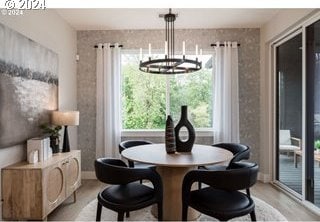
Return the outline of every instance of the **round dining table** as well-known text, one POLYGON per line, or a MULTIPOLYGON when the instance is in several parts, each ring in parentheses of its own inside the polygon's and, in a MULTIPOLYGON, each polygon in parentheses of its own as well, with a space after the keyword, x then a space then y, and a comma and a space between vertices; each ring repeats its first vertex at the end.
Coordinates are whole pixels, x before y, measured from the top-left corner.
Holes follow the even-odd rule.
MULTIPOLYGON (((146 145, 143 145, 132 147, 123 151, 121 155, 125 158, 132 161, 155 165, 157 171, 161 176, 163 184, 163 220, 180 221, 182 218, 182 184, 184 176, 187 172, 200 166, 216 164, 222 163, 228 161, 233 157, 232 153, 224 149, 217 147, 205 145, 194 144, 191 152, 180 153, 168 154, 166 153, 165 144, 150 144, 146 145)), ((200 214, 191 208, 188 209, 188 219, 193 220, 197 219, 200 214)), ((158 211, 152 209, 153 214, 158 211)))

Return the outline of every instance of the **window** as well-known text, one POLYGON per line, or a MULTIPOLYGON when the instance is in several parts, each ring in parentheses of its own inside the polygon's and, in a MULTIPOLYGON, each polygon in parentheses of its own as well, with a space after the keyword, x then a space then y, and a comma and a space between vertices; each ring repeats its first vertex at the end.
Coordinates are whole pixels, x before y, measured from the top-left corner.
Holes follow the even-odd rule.
POLYGON ((187 105, 188 109, 189 119, 195 128, 212 128, 212 88, 213 84, 212 71, 212 55, 203 55, 201 59, 203 67, 200 71, 191 74, 171 75, 170 76, 153 74, 146 73, 139 71, 139 54, 136 54, 123 51, 122 56, 122 126, 124 130, 140 130, 165 129, 166 115, 170 113, 175 122, 179 121, 181 105, 187 105))

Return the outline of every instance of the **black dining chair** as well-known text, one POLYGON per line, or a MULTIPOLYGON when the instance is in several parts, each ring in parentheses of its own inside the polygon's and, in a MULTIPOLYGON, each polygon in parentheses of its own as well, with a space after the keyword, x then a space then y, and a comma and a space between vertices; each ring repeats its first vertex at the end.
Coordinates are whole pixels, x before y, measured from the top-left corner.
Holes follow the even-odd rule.
MULTIPOLYGON (((216 170, 224 170, 229 169, 232 164, 239 161, 244 160, 248 160, 250 157, 250 150, 249 146, 237 143, 219 143, 217 144, 213 144, 212 146, 221 148, 229 151, 233 154, 233 158, 229 161, 228 165, 220 165, 222 164, 203 166, 199 166, 199 169, 216 170)), ((198 184, 199 188, 200 190, 201 188, 201 183, 198 184)))
POLYGON ((251 219, 252 221, 256 221, 255 208, 255 204, 251 197, 249 188, 255 184, 257 180, 258 169, 258 165, 254 163, 243 162, 231 163, 230 168, 220 171, 199 169, 188 172, 184 177, 182 189, 182 202, 183 206, 182 211, 182 220, 186 221, 189 206, 198 211, 222 221, 226 221, 233 218, 246 215, 250 213, 251 219), (194 182, 200 182, 209 185, 209 187, 191 191, 191 187, 194 182), (241 192, 238 190, 246 190, 246 193, 241 192))
MULTIPOLYGON (((133 147, 141 145, 145 145, 152 144, 152 142, 143 140, 125 140, 127 141, 122 141, 119 145, 119 153, 121 154, 123 150, 133 147)), ((129 167, 142 168, 151 168, 149 167, 155 168, 155 166, 150 164, 140 163, 138 162, 134 162, 130 160, 128 160, 129 167)))
POLYGON ((154 204, 157 204, 159 221, 162 221, 162 212, 163 192, 162 181, 160 175, 156 171, 149 168, 129 168, 121 159, 100 158, 95 161, 95 172, 97 177, 100 181, 112 185, 107 187, 98 194, 98 203, 96 217, 96 221, 101 221, 101 216, 102 206, 117 212, 118 214, 117 221, 123 221, 124 217, 124 213, 141 209, 154 204), (153 188, 139 183, 138 181, 143 179, 152 182, 153 188))
POLYGON ((229 151, 233 154, 233 158, 229 161, 228 165, 216 165, 202 166, 202 168, 210 170, 225 170, 229 168, 233 163, 238 162, 242 160, 248 160, 250 157, 250 150, 249 146, 237 143, 219 143, 217 144, 213 144, 212 146, 224 149, 229 151))

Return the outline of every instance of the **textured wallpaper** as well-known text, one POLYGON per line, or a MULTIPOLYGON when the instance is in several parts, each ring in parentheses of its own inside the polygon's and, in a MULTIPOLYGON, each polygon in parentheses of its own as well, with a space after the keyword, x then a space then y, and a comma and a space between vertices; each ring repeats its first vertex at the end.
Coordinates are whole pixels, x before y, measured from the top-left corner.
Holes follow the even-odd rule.
MULTIPOLYGON (((199 48, 203 48, 204 52, 213 50, 209 45, 218 41, 236 41, 241 44, 239 51, 239 66, 240 128, 240 142, 249 145, 252 149, 251 161, 259 162, 260 126, 260 108, 259 93, 260 87, 259 83, 260 61, 259 57, 260 29, 250 29, 244 28, 242 29, 189 29, 175 30, 175 39, 176 51, 180 51, 181 42, 186 40, 186 51, 194 51, 195 44, 199 44, 199 48)), ((139 48, 147 49, 148 43, 152 43, 152 49, 162 49, 164 46, 164 30, 112 30, 110 31, 77 31, 77 48, 80 59, 77 66, 78 84, 78 108, 81 114, 81 123, 78 129, 78 146, 82 151, 82 170, 87 171, 94 170, 95 149, 96 93, 96 55, 94 45, 98 43, 119 43, 124 45, 124 49, 132 49, 138 52, 139 48)), ((210 138, 198 138, 198 143, 211 144, 213 140, 210 138)), ((163 138, 145 138, 155 142, 162 142, 163 138)))

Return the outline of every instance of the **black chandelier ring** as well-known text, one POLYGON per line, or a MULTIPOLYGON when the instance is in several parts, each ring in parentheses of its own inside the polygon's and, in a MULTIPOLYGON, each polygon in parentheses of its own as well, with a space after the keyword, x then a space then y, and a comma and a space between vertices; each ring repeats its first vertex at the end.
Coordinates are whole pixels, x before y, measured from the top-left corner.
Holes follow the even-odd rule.
POLYGON ((202 63, 197 60, 184 59, 174 58, 168 58, 164 59, 155 59, 151 60, 151 59, 144 62, 140 62, 139 70, 150 73, 155 74, 178 74, 189 73, 197 71, 201 69, 202 67, 202 63), (191 66, 185 66, 183 67, 179 65, 187 65, 189 64, 191 66))

